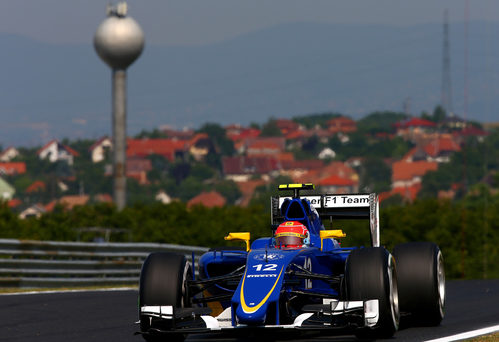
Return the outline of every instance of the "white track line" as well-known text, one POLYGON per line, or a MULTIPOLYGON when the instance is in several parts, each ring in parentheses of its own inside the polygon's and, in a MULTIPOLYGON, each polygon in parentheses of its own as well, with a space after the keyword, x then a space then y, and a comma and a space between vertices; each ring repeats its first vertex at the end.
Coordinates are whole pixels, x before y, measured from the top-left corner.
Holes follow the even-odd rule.
POLYGON ((124 291, 137 290, 137 287, 120 287, 118 288, 95 289, 89 289, 67 290, 62 290, 40 291, 32 291, 22 292, 4 293, 0 293, 0 296, 21 295, 26 295, 49 294, 69 293, 86 292, 96 292, 119 291, 124 291))
POLYGON ((495 325, 497 326, 493 326, 476 330, 471 331, 454 335, 436 339, 424 341, 427 342, 445 342, 456 341, 470 338, 482 335, 484 335, 492 333, 499 331, 499 325, 495 325))

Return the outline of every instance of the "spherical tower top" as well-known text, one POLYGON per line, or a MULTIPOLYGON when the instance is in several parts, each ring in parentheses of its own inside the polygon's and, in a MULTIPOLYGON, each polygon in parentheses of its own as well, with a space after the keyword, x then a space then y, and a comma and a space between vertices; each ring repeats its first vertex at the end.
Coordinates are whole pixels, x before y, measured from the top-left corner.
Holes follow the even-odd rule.
POLYGON ((126 3, 122 2, 115 7, 108 7, 108 17, 101 23, 96 32, 94 38, 94 46, 97 53, 104 62, 114 69, 125 69, 135 61, 140 55, 144 46, 144 35, 142 29, 134 19, 126 16, 127 8, 126 3))

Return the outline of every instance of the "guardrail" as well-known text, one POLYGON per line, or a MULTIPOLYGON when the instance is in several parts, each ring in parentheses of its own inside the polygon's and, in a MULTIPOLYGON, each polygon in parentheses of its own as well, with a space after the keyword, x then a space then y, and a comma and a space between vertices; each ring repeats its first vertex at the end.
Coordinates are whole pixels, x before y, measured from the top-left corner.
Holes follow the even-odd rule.
POLYGON ((149 253, 159 251, 166 251, 184 254, 191 261, 193 251, 197 258, 209 249, 203 247, 185 246, 169 244, 147 243, 92 243, 41 241, 0 239, 0 287, 17 287, 30 288, 84 286, 105 285, 137 285, 139 280, 141 265, 149 253))

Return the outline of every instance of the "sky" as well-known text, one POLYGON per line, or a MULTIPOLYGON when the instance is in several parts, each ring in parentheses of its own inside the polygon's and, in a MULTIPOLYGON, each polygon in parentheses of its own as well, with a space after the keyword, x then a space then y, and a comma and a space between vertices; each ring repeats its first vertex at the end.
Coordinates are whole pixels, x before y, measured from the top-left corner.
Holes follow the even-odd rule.
MULTIPOLYGON (((378 0, 374 1, 362 0, 172 0, 128 0, 129 15, 135 18, 145 31, 147 43, 157 45, 204 45, 226 40, 238 35, 284 23, 299 22, 317 22, 351 24, 385 24, 391 26, 402 26, 441 22, 444 9, 449 9, 449 22, 464 21, 466 0, 378 0)), ((105 17, 105 9, 109 1, 98 0, 1 0, 0 5, 0 33, 11 33, 29 37, 39 41, 57 44, 76 43, 91 43, 96 28, 105 17)), ((476 20, 499 21, 499 0, 474 0, 469 2, 469 17, 471 21, 476 20)))

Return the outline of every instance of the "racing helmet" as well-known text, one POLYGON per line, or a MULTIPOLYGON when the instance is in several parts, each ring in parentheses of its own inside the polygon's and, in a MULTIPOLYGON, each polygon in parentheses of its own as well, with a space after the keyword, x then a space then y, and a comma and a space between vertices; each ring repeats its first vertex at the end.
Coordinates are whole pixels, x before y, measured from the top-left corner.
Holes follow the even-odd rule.
POLYGON ((290 249, 294 249, 303 247, 304 245, 308 245, 310 240, 310 235, 308 230, 305 225, 299 222, 295 221, 286 221, 278 226, 275 236, 275 241, 278 248, 290 249))

